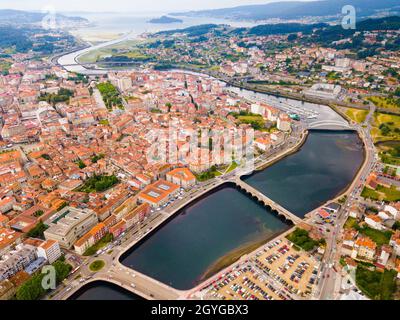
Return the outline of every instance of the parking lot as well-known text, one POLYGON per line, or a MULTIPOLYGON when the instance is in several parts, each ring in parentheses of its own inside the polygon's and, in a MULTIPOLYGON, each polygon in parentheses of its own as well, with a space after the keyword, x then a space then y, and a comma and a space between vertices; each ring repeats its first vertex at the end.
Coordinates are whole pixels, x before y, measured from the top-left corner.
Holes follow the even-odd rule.
POLYGON ((283 236, 270 242, 248 257, 243 261, 236 264, 231 268, 218 275, 205 287, 201 290, 207 297, 212 299, 235 300, 288 300, 308 298, 317 282, 319 264, 314 257, 306 252, 295 249, 290 241, 283 236))
POLYGON ((253 259, 258 267, 277 281, 285 286, 291 293, 301 297, 305 297, 311 293, 313 287, 316 283, 319 265, 315 259, 305 251, 297 251, 286 238, 282 238, 265 246, 264 248, 257 252, 253 259))
POLYGON ((291 299, 285 292, 269 282, 267 277, 255 267, 250 264, 234 268, 232 271, 212 283, 209 287, 209 295, 214 298, 225 300, 274 300, 291 299))

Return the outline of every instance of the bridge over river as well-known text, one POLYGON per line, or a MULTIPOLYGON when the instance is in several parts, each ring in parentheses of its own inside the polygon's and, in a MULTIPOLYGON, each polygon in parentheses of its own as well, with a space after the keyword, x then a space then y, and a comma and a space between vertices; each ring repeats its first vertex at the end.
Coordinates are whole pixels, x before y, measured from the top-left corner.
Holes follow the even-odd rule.
POLYGON ((345 121, 335 120, 330 119, 328 120, 316 120, 308 123, 308 129, 321 130, 354 130, 349 124, 349 123, 345 121))
POLYGON ((255 198, 266 206, 270 207, 272 210, 277 212, 278 216, 282 217, 288 222, 295 225, 301 223, 303 220, 271 199, 259 191, 243 181, 238 177, 233 182, 239 189, 244 191, 248 194, 255 198))

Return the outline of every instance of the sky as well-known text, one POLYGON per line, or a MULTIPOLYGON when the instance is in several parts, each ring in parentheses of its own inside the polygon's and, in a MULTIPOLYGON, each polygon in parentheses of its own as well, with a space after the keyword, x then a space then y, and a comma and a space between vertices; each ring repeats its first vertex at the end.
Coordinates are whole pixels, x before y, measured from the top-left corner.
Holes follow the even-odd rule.
POLYGON ((0 9, 8 9, 29 10, 42 11, 49 6, 53 7, 56 11, 61 12, 85 11, 92 12, 171 12, 206 9, 221 8, 243 5, 256 4, 262 4, 279 1, 294 1, 292 0, 150 0, 146 1, 142 0, 0 0, 0 9))

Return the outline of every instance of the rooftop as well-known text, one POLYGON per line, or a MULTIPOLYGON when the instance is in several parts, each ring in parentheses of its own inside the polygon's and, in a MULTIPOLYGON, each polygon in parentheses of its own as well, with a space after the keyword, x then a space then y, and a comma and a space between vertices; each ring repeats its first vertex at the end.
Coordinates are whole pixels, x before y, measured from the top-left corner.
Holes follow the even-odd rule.
POLYGON ((138 197, 154 203, 158 203, 169 196, 172 193, 176 190, 179 189, 179 186, 169 182, 165 180, 159 180, 145 188, 144 190, 139 193, 138 197))

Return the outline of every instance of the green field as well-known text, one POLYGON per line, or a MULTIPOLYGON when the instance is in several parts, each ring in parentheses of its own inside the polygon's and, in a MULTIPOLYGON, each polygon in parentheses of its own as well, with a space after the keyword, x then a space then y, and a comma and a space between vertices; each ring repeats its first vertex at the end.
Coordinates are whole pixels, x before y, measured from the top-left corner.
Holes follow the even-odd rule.
POLYGON ((356 219, 352 217, 348 217, 344 226, 345 229, 349 229, 355 227, 357 225, 357 221, 356 219))
POLYGON ((309 237, 309 232, 303 229, 297 228, 293 232, 286 236, 287 239, 292 242, 299 247, 306 251, 310 251, 320 244, 324 243, 322 242, 324 241, 316 241, 309 237))
POLYGON ((109 120, 107 119, 101 119, 103 120, 99 120, 99 124, 104 125, 109 125, 109 120))
POLYGON ((238 167, 238 165, 235 161, 233 162, 232 163, 226 171, 226 173, 228 173, 232 171, 238 167))
MULTIPOLYGON (((120 51, 127 51, 132 50, 137 47, 137 45, 143 43, 143 41, 137 40, 127 40, 129 41, 124 41, 110 46, 91 51, 83 55, 78 57, 78 61, 81 63, 93 63, 105 58, 105 57, 110 56, 114 54, 116 54, 120 51)), ((145 41, 148 42, 150 41, 145 41)))
POLYGON ((115 106, 121 109, 123 108, 123 101, 117 89, 114 85, 109 82, 98 83, 97 88, 101 93, 104 103, 108 110, 112 110, 115 106))
POLYGON ((371 189, 367 187, 364 187, 361 196, 365 198, 368 198, 373 200, 390 202, 395 201, 400 201, 400 191, 395 188, 397 187, 393 186, 389 188, 381 185, 378 185, 376 189, 376 190, 371 189))
POLYGON ((347 108, 346 112, 344 113, 353 121, 359 123, 363 123, 365 120, 369 112, 368 110, 364 110, 352 108, 347 108))
POLYGON ((260 130, 264 128, 264 121, 261 115, 255 115, 253 116, 240 116, 237 118, 240 122, 241 123, 250 124, 254 130, 260 130))
POLYGON ((218 170, 219 169, 215 166, 212 166, 210 169, 204 172, 197 174, 195 174, 197 180, 201 182, 209 180, 221 175, 223 174, 218 170))
POLYGON ((356 229, 362 234, 370 238, 379 245, 388 244, 392 235, 392 231, 382 231, 371 228, 367 226, 362 226, 364 227, 357 227, 356 229))
POLYGON ((376 300, 389 300, 393 299, 393 295, 396 289, 396 284, 395 279, 396 275, 396 271, 392 270, 391 271, 385 270, 384 272, 372 271, 363 265, 359 264, 356 270, 356 283, 359 289, 366 295, 370 298, 376 300))
POLYGON ((139 50, 134 50, 132 51, 128 51, 130 52, 123 53, 116 55, 117 57, 120 56, 124 56, 128 58, 141 61, 146 60, 148 60, 154 57, 152 56, 141 53, 139 50))
POLYGON ((239 123, 250 124, 254 130, 261 130, 265 128, 265 122, 262 116, 260 115, 244 111, 239 112, 241 113, 231 113, 230 115, 234 116, 239 122, 239 123))
POLYGON ((388 142, 379 143, 377 146, 381 160, 383 163, 397 166, 400 166, 400 142, 398 141, 386 141, 388 142))
POLYGON ((369 97, 368 100, 370 101, 379 108, 390 109, 396 109, 400 108, 400 99, 395 97, 391 98, 375 96, 371 97, 369 97))
POLYGON ((112 187, 118 183, 119 182, 118 178, 114 175, 109 176, 103 175, 98 175, 100 176, 95 175, 85 181, 84 185, 83 185, 77 189, 78 190, 76 191, 89 193, 94 192, 102 192, 112 187))
POLYGON ((373 119, 374 119, 373 124, 371 131, 371 135, 375 143, 385 141, 400 141, 400 115, 395 115, 383 113, 375 112, 373 119))
POLYGON ((4 60, 0 60, 0 73, 7 74, 12 64, 10 61, 4 60))

